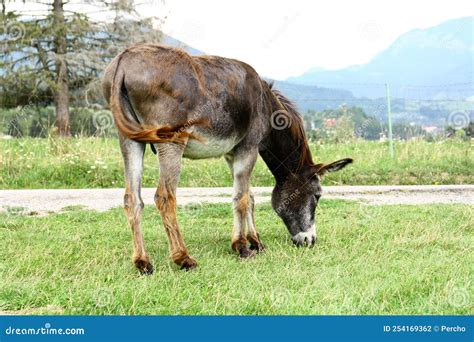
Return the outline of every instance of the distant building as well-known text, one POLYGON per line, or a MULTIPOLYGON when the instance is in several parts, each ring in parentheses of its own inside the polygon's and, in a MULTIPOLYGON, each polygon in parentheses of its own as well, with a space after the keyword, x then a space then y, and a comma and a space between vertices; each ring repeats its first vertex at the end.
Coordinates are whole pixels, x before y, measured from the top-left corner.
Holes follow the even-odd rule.
POLYGON ((442 133, 442 129, 436 126, 423 126, 422 129, 425 132, 431 134, 437 134, 442 133))
POLYGON ((328 119, 324 119, 324 126, 327 128, 331 128, 336 126, 337 124, 337 119, 335 118, 326 118, 328 119))

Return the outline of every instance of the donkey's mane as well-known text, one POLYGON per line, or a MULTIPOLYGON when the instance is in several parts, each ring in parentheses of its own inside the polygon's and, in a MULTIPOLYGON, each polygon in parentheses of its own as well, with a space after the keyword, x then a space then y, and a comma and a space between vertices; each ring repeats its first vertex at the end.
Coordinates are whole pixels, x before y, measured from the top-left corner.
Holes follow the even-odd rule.
POLYGON ((290 124, 290 130, 291 134, 297 145, 302 147, 300 158, 299 167, 304 165, 308 165, 313 166, 314 164, 312 158, 305 131, 304 126, 303 118, 299 113, 294 102, 290 100, 285 96, 278 90, 273 88, 274 84, 273 82, 269 83, 266 81, 264 81, 268 86, 272 93, 275 97, 277 101, 284 110, 288 116, 290 124))

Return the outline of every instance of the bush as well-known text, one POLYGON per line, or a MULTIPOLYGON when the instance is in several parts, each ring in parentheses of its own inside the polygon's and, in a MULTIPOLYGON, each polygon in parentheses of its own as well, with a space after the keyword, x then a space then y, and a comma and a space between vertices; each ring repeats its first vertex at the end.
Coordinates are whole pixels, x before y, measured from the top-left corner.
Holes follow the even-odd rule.
POLYGON ((116 135, 116 129, 111 112, 109 110, 86 108, 80 107, 82 108, 73 108, 71 111, 71 133, 76 136, 103 136, 107 137, 116 135))
MULTIPOLYGON (((54 126, 55 118, 54 108, 52 106, 44 107, 28 106, 18 107, 14 109, 6 109, 0 110, 0 132, 15 137, 47 137, 54 126)), ((71 133, 75 136, 103 136, 107 137, 116 135, 116 130, 112 116, 109 110, 78 107, 73 107, 70 111, 70 117, 71 133)))

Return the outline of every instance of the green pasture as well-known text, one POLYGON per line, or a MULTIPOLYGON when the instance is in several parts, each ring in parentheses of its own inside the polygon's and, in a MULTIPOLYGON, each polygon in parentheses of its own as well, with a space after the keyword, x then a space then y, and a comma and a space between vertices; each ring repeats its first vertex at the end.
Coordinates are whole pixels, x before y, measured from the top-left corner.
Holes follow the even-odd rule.
POLYGON ((198 269, 189 272, 181 271, 170 261, 166 236, 157 211, 151 207, 145 208, 143 225, 147 248, 156 270, 152 276, 140 276, 131 262, 131 235, 121 208, 101 213, 70 208, 61 213, 40 217, 18 215, 14 210, 0 215, 0 309, 2 313, 23 314, 185 314, 212 315, 235 314, 239 315, 310 314, 473 314, 472 301, 474 297, 473 207, 465 205, 373 206, 323 198, 318 209, 318 244, 313 248, 296 248, 292 244, 285 227, 267 204, 257 206, 255 215, 257 227, 267 250, 248 261, 241 261, 230 249, 232 215, 230 205, 202 205, 178 211, 182 229, 191 254, 199 263, 198 269))

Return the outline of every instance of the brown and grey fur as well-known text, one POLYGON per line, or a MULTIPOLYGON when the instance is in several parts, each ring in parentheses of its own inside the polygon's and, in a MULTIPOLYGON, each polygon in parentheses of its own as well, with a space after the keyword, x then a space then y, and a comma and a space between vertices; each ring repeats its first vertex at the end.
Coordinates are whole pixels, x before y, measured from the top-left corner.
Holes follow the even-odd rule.
POLYGON ((272 195, 272 205, 287 226, 296 245, 313 245, 316 239, 314 218, 316 205, 321 192, 320 177, 325 172, 338 170, 353 160, 345 159, 326 165, 313 163, 304 132, 302 120, 291 102, 261 78, 253 68, 241 61, 213 56, 201 56, 193 57, 181 50, 159 45, 142 44, 128 48, 114 59, 107 68, 103 80, 104 95, 111 107, 119 133, 120 143, 125 165, 126 192, 124 202, 125 209, 133 234, 133 259, 138 269, 143 273, 151 273, 153 268, 145 248, 140 223, 143 205, 140 193, 144 151, 147 143, 151 143, 158 155, 160 171, 160 176, 155 198, 169 240, 170 254, 174 262, 184 269, 191 269, 198 265, 189 254, 180 231, 176 217, 176 190, 179 178, 182 157, 195 158, 207 158, 224 156, 230 168, 234 182, 234 226, 231 246, 243 259, 263 250, 264 246, 256 229, 253 216, 254 198, 250 188, 250 177, 259 153, 275 177, 276 185, 272 195), (289 124, 283 128, 272 122, 275 113, 283 113, 289 124))

